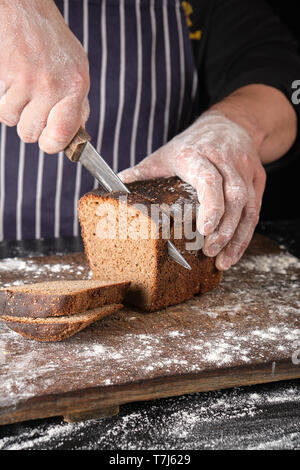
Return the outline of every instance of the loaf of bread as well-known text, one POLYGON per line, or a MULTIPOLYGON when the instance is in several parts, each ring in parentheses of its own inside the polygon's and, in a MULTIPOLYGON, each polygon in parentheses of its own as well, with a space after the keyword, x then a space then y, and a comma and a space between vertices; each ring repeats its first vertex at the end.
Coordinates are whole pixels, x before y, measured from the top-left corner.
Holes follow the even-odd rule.
POLYGON ((86 254, 94 279, 115 279, 132 281, 125 298, 126 302, 147 311, 153 311, 183 302, 196 294, 212 290, 219 282, 222 274, 215 268, 215 259, 205 257, 201 250, 187 248, 188 238, 183 234, 182 238, 175 237, 175 227, 177 223, 171 213, 170 222, 170 239, 192 267, 191 272, 175 262, 168 256, 167 238, 163 236, 162 216, 154 218, 150 210, 155 205, 166 209, 170 207, 178 213, 187 205, 191 208, 192 224, 195 230, 197 197, 193 188, 176 177, 170 177, 132 183, 127 186, 132 193, 127 195, 116 192, 108 194, 101 190, 92 191, 83 196, 79 203, 79 216, 86 254))
POLYGON ((130 283, 125 281, 75 280, 58 280, 60 281, 45 282, 23 285, 25 286, 14 286, 0 290, 0 316, 8 315, 16 317, 44 318, 54 316, 64 316, 77 314, 89 310, 109 304, 117 304, 123 302, 124 297, 130 283))
POLYGON ((9 328, 26 338, 43 342, 60 341, 69 337, 77 333, 91 324, 115 312, 124 306, 121 304, 112 304, 96 308, 83 313, 79 313, 69 316, 65 316, 42 318, 18 317, 7 315, 3 315, 1 319, 9 328))

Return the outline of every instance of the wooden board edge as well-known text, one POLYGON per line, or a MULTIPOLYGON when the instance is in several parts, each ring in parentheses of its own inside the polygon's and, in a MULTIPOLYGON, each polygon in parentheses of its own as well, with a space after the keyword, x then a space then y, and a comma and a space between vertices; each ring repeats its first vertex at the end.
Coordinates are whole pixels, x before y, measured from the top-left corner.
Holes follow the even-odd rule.
POLYGON ((70 423, 86 421, 92 419, 101 419, 113 417, 119 413, 119 406, 117 405, 109 405, 111 406, 102 407, 98 409, 88 410, 83 411, 66 415, 64 417, 64 421, 70 423))
POLYGON ((167 377, 161 377, 117 385, 94 387, 67 393, 62 395, 52 395, 37 397, 21 402, 14 408, 0 408, 0 425, 4 425, 36 419, 60 416, 84 415, 97 418, 99 410, 132 402, 146 401, 200 392, 206 392, 216 390, 274 382, 300 378, 300 366, 293 366, 291 360, 256 365, 252 366, 213 370, 207 370, 202 373, 187 374, 167 377))

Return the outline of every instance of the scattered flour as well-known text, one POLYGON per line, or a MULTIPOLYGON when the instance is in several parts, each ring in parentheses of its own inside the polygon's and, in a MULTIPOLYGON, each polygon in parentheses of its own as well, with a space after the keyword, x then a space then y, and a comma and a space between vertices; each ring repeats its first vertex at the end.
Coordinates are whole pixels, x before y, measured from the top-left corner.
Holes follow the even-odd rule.
MULTIPOLYGON (((43 275, 44 279, 46 276, 50 279, 57 279, 66 275, 73 275, 74 278, 81 277, 84 271, 86 271, 86 267, 75 264, 63 263, 52 264, 44 263, 46 264, 37 263, 32 259, 29 258, 25 260, 21 258, 8 258, 0 260, 0 287, 8 287, 11 285, 22 285, 31 282, 37 282, 43 275), (5 279, 5 275, 13 274, 20 276, 20 279, 10 282, 1 281, 1 278, 5 279)), ((93 276, 90 270, 86 278, 90 278, 93 276)))
POLYGON ((300 408, 300 384, 295 383, 282 383, 197 394, 153 401, 149 403, 140 403, 122 406, 120 416, 100 421, 93 420, 83 423, 66 424, 59 419, 16 425, 9 426, 0 439, 0 449, 14 450, 31 449, 112 449, 133 450, 146 449, 150 450, 201 449, 300 449, 300 432, 299 428, 300 408))
POLYGON ((278 254, 274 255, 249 256, 241 259, 238 266, 240 270, 241 269, 248 271, 254 270, 263 273, 270 273, 287 274, 287 269, 293 268, 300 269, 300 261, 296 258, 288 253, 283 252, 278 254))
MULTIPOLYGON (((300 261, 286 253, 280 253, 275 255, 246 257, 232 270, 226 274, 219 288, 211 295, 189 301, 190 314, 199 318, 191 330, 187 325, 179 329, 171 318, 169 327, 160 331, 134 332, 134 326, 139 317, 129 312, 127 320, 128 327, 119 334, 103 335, 101 327, 94 326, 95 336, 85 330, 64 342, 52 344, 35 343, 34 348, 25 340, 4 326, 0 326, 0 359, 2 379, 0 383, 0 405, 13 405, 20 400, 32 397, 40 387, 49 393, 58 393, 60 385, 66 382, 66 357, 72 357, 72 370, 68 370, 74 388, 89 383, 91 372, 95 375, 97 385, 118 384, 135 379, 140 374, 149 379, 167 374, 198 373, 209 368, 222 368, 264 361, 275 362, 289 356, 300 347, 300 330, 295 321, 300 311, 300 277, 296 275, 300 267, 300 261), (239 275, 252 269, 257 271, 260 280, 249 285, 247 275, 243 278, 239 275), (260 308, 269 313, 268 324, 257 325, 256 318, 260 313, 260 308), (215 326, 208 331, 203 329, 203 321, 209 321, 215 326), (43 353, 50 349, 53 353, 51 359, 43 353), (295 280, 290 281, 290 268, 295 280), (31 372, 24 374, 24 370, 31 372)), ((17 285, 23 282, 21 273, 30 273, 29 279, 37 279, 50 273, 55 277, 62 275, 82 272, 87 268, 69 263, 38 264, 32 259, 25 260, 14 258, 0 261, 0 286, 4 287, 6 283, 1 282, 1 271, 3 280, 9 270, 15 271, 17 280, 11 281, 17 285)))
MULTIPOLYGON (((203 296, 200 301, 196 298, 189 302, 190 314, 199 318, 199 326, 190 329, 187 322, 183 330, 179 328, 175 317, 170 316, 170 328, 155 331, 135 332, 135 325, 140 315, 129 312, 127 319, 128 328, 110 336, 102 334, 103 330, 95 325, 64 342, 51 344, 37 343, 31 349, 28 342, 4 326, 0 326, 0 406, 15 406, 18 402, 35 396, 36 391, 41 389, 46 393, 59 393, 60 389, 70 378, 74 390, 89 385, 93 373, 93 383, 102 386, 109 386, 135 380, 140 373, 146 380, 168 374, 198 373, 211 368, 221 368, 258 362, 267 362, 271 364, 269 373, 274 374, 276 363, 281 358, 291 357, 291 352, 300 348, 300 328, 295 324, 300 311, 300 261, 286 253, 267 256, 246 256, 239 264, 226 274, 219 288, 212 294, 203 296), (268 323, 257 324, 261 309, 268 312, 268 323), (249 285, 248 271, 254 271, 258 281, 249 285), (72 364, 66 377, 66 357, 72 357, 72 364), (208 330, 202 329, 203 321, 212 323, 213 327, 208 330), (45 353, 50 347, 53 354, 45 360, 45 353)), ((204 425, 259 416, 262 403, 268 404, 268 395, 244 395, 247 399, 240 397, 234 392, 215 392, 211 394, 198 395, 189 409, 172 411, 172 405, 164 420, 164 425, 171 442, 185 442, 187 447, 191 449, 191 433, 196 430, 201 433, 204 425)), ((46 274, 56 278, 68 274, 81 275, 85 268, 67 263, 47 264, 41 265, 30 259, 25 260, 14 258, 0 261, 0 288, 11 284, 20 285, 23 281, 23 275, 28 273, 28 279, 38 280, 46 274), (12 271, 17 274, 10 284, 4 279, 12 271)), ((41 448, 54 441, 64 445, 69 436, 86 433, 89 425, 51 425, 42 436, 38 430, 22 440, 6 438, 0 443, 5 448, 30 448, 35 445, 41 448)), ((112 424, 108 434, 98 435, 92 441, 91 448, 105 448, 109 439, 115 438, 114 442, 132 449, 129 429, 138 427, 138 421, 146 429, 148 419, 144 412, 140 411, 116 419, 116 428, 112 424), (123 442, 122 428, 125 434, 123 442)), ((282 394, 270 396, 271 404, 282 403, 294 396, 299 400, 299 390, 291 387, 282 394)), ((275 441, 270 434, 264 446, 280 446, 282 442, 275 441)), ((215 438, 220 446, 226 448, 226 439, 215 438)), ((204 448, 214 445, 203 442, 199 437, 198 445, 204 448)), ((180 307, 171 309, 173 313, 180 312, 180 307)), ((252 441, 243 445, 251 447, 252 441)), ((230 445, 234 448, 235 443, 233 439, 230 445)), ((291 435, 295 432, 291 427, 291 435)))

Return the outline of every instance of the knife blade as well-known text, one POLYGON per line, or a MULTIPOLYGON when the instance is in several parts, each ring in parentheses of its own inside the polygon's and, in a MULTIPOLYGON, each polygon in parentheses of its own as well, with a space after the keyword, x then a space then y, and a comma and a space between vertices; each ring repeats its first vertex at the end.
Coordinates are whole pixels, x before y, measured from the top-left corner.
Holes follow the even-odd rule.
MULTIPOLYGON (((81 127, 78 132, 65 150, 66 156, 73 162, 78 162, 82 164, 102 186, 107 192, 118 191, 129 193, 131 192, 100 155, 90 142, 90 137, 86 131, 81 127)), ((172 242, 168 239, 168 253, 171 258, 186 269, 191 270, 191 267, 172 242)))

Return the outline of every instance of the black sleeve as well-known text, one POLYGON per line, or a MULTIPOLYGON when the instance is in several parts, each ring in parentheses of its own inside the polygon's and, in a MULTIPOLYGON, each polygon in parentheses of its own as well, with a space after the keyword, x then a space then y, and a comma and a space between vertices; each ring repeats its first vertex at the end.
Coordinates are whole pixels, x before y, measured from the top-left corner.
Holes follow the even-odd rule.
POLYGON ((262 0, 215 0, 211 15, 205 54, 204 71, 207 90, 210 100, 210 104, 213 104, 237 89, 248 84, 258 83, 273 86, 282 91, 290 100, 293 92, 292 87, 292 82, 300 77, 300 59, 297 48, 297 44, 271 8, 262 0))
MULTIPOLYGON (((209 21, 206 25, 206 39, 203 54, 202 72, 204 76, 202 82, 206 90, 208 107, 214 104, 242 86, 253 84, 263 84, 272 86, 282 91, 294 107, 298 116, 298 127, 300 122, 300 107, 292 103, 291 98, 295 91, 292 87, 292 83, 300 77, 300 58, 297 43, 266 2, 262 0, 215 0, 211 9, 209 21)), ((300 146, 298 141, 297 148, 299 153, 300 146)))

